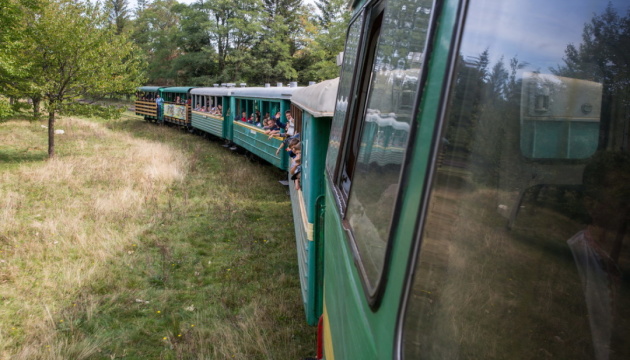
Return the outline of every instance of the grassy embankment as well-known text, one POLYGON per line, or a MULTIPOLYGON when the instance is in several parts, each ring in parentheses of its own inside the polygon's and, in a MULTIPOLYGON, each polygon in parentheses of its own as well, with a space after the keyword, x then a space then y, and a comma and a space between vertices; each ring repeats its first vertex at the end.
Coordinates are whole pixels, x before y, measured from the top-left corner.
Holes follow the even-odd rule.
POLYGON ((131 115, 113 122, 62 117, 56 126, 66 134, 57 136, 57 158, 46 162, 46 122, 10 121, 0 125, 0 358, 27 359, 294 359, 314 352, 315 330, 305 325, 297 275, 289 198, 280 183, 283 174, 269 166, 253 163, 211 142, 175 129, 150 125, 131 115))

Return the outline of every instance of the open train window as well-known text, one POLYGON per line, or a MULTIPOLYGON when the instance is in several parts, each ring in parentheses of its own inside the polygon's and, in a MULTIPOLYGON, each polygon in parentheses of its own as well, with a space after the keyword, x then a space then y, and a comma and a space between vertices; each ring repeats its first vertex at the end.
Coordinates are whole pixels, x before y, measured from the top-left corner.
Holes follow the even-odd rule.
POLYGON ((343 148, 341 164, 340 191, 347 199, 347 206, 344 218, 344 226, 348 231, 368 300, 374 310, 378 305, 381 279, 386 267, 388 248, 394 235, 396 223, 394 214, 400 194, 399 186, 404 168, 403 164, 409 143, 414 114, 414 106, 420 90, 419 85, 434 4, 432 0, 411 1, 405 0, 390 0, 376 5, 370 12, 370 22, 367 26, 363 72, 358 72, 360 80, 354 92, 357 96, 353 113, 348 116, 346 142, 343 148))
POLYGON ((302 132, 302 124, 303 110, 291 103, 290 109, 292 116, 294 119, 295 128, 294 133, 297 134, 301 134, 302 132))

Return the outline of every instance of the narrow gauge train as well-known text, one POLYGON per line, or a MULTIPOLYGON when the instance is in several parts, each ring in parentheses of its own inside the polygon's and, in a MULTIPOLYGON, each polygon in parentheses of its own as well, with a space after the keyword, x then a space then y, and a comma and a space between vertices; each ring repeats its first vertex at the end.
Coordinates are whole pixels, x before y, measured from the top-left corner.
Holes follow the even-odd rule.
POLYGON ((224 86, 208 87, 163 87, 147 86, 138 88, 136 93, 135 110, 136 115, 144 116, 145 120, 160 123, 169 123, 181 126, 191 131, 196 130, 211 134, 226 140, 231 146, 239 146, 282 170, 288 170, 288 156, 286 152, 275 153, 283 139, 277 136, 269 139, 262 128, 242 119, 252 117, 260 119, 265 114, 273 115, 279 113, 281 122, 287 123, 285 112, 291 109, 290 97, 292 93, 300 88, 294 83, 289 86, 243 87, 224 86), (159 106, 156 100, 159 96, 162 100, 159 106))
MULTIPOLYGON (((630 359, 630 334, 628 225, 630 218, 630 168, 629 45, 630 0, 614 0, 606 4, 592 0, 555 1, 479 0, 360 0, 353 2, 340 79, 293 91, 291 109, 299 123, 304 148, 301 190, 291 190, 301 281, 307 321, 318 324, 318 358, 335 359, 510 359, 515 358, 630 359)), ((236 109, 238 103, 231 92, 219 95, 224 108, 236 109)), ((222 126, 220 137, 233 141, 234 136, 222 126)), ((235 112, 217 119, 235 124, 235 112)))

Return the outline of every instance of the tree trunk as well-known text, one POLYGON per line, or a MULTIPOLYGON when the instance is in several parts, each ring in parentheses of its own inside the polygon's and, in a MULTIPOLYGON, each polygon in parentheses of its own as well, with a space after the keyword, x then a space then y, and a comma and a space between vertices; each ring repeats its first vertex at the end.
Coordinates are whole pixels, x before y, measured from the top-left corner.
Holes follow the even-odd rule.
POLYGON ((49 159, 53 158, 55 154, 54 147, 54 137, 55 133, 54 132, 55 114, 54 109, 53 111, 49 111, 48 128, 48 155, 49 159))
POLYGON ((40 116, 40 109, 41 99, 37 97, 33 97, 32 99, 31 97, 33 108, 33 114, 35 119, 38 119, 40 116))

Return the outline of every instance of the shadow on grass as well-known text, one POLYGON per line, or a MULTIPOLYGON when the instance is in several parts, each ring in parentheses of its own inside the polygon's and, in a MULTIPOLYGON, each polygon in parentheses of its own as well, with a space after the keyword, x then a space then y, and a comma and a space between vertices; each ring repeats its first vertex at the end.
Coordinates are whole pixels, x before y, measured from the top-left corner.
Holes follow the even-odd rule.
POLYGON ((7 150, 0 150, 0 165, 10 165, 44 161, 48 158, 48 154, 44 151, 33 151, 25 150, 21 151, 7 150))

